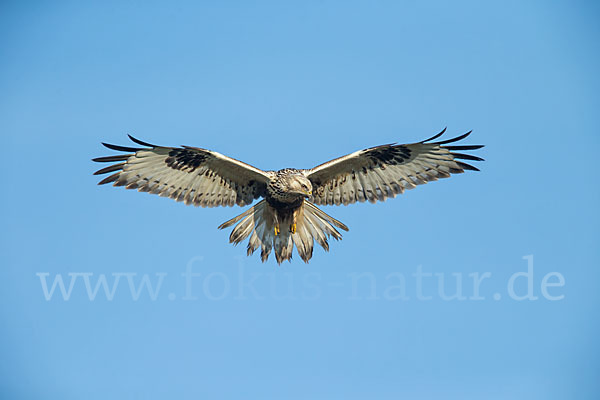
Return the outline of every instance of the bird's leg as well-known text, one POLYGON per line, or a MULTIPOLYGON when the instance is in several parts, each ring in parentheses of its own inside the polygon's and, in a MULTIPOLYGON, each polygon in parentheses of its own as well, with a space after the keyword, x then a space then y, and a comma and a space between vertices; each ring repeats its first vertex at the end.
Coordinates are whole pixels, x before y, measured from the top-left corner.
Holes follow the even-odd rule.
POLYGON ((280 231, 280 225, 279 223, 277 214, 275 214, 274 219, 275 220, 274 227, 274 232, 275 236, 279 235, 280 231))
POLYGON ((290 232, 293 234, 295 234, 297 229, 297 223, 296 225, 297 219, 297 210, 295 210, 292 214, 292 222, 290 226, 290 232))

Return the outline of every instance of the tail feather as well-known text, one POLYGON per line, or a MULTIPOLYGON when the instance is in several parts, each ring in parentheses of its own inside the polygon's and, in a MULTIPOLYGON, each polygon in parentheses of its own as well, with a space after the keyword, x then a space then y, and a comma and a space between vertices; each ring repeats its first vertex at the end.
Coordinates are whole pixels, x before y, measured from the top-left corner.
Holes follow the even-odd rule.
POLYGON ((294 248, 293 244, 292 235, 289 231, 282 229, 281 233, 276 236, 274 242, 274 246, 273 246, 277 262, 280 264, 284 261, 287 260, 291 261, 293 248, 294 248))
POLYGON ((308 217, 306 219, 306 226, 310 234, 325 251, 329 251, 329 245, 326 236, 322 230, 318 228, 318 223, 314 222, 312 218, 308 217))
MULTIPOLYGON (((324 221, 328 222, 332 224, 345 231, 347 231, 350 229, 346 225, 332 217, 327 214, 313 204, 309 202, 305 201, 304 204, 307 205, 310 210, 324 221)), ((338 231, 339 239, 341 239, 341 235, 338 231)), ((333 227, 332 228, 333 231, 337 232, 333 227)))
POLYGON ((292 234, 291 230, 294 216, 290 213, 282 216, 263 199, 253 207, 236 217, 220 225, 219 230, 232 226, 237 223, 231 233, 229 239, 231 243, 238 244, 249 237, 247 249, 247 254, 251 256, 260 246, 261 250, 261 258, 263 262, 267 260, 272 250, 274 250, 276 259, 279 264, 286 260, 291 260, 294 246, 302 260, 307 262, 311 259, 315 240, 327 251, 329 250, 328 238, 332 237, 338 241, 343 237, 335 227, 348 231, 348 229, 344 224, 323 212, 307 200, 295 211, 296 227, 296 232, 292 234), (276 222, 279 222, 279 233, 275 233, 276 222))
POLYGON ((313 237, 310 231, 310 223, 305 217, 304 207, 300 207, 298 211, 297 219, 297 223, 296 234, 292 235, 293 241, 297 249, 298 253, 304 262, 308 262, 312 256, 313 252, 313 237))

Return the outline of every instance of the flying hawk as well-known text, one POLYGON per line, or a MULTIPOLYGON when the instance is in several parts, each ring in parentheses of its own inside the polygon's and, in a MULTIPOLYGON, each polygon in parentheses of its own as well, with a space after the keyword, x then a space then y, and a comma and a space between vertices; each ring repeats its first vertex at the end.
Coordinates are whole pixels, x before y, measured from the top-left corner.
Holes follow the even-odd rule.
POLYGON ((288 168, 277 171, 264 171, 216 152, 200 148, 185 146, 179 148, 156 146, 128 136, 133 142, 143 147, 127 147, 103 143, 107 148, 128 154, 96 158, 92 161, 115 163, 97 171, 95 175, 115 172, 100 182, 151 193, 201 207, 232 206, 245 206, 260 198, 260 202, 236 217, 220 225, 219 230, 236 224, 230 235, 229 242, 237 244, 249 237, 247 252, 251 256, 260 246, 262 262, 266 261, 273 248, 278 263, 291 259, 294 244, 301 259, 307 263, 312 256, 314 239, 328 252, 328 238, 342 239, 337 228, 348 231, 344 224, 319 209, 317 205, 346 205, 357 202, 372 202, 383 201, 417 185, 469 170, 479 171, 476 167, 459 160, 484 161, 481 157, 455 152, 480 149, 484 145, 447 145, 465 139, 471 132, 446 140, 434 142, 445 130, 422 142, 400 145, 392 144, 373 147, 338 158, 311 169, 296 169, 288 168))

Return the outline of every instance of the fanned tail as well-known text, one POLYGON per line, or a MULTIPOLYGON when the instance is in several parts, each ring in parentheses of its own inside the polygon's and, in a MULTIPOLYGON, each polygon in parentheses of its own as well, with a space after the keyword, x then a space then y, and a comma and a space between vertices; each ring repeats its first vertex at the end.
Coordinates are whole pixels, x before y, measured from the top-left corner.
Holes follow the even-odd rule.
POLYGON ((237 245, 249 237, 247 249, 247 254, 251 256, 260 246, 261 250, 261 258, 264 263, 274 248, 276 260, 280 264, 286 260, 291 260, 294 244, 302 260, 308 263, 313 253, 313 246, 315 239, 327 252, 329 248, 328 238, 332 237, 337 240, 341 240, 342 236, 335 227, 348 231, 347 227, 342 223, 324 212, 308 201, 304 201, 302 205, 292 212, 282 213, 269 205, 266 201, 262 200, 254 206, 238 216, 222 224, 219 229, 227 228, 237 223, 230 235, 229 241, 237 245), (292 234, 292 227, 295 218, 296 231, 292 234), (275 229, 279 222, 279 230, 277 235, 275 229))

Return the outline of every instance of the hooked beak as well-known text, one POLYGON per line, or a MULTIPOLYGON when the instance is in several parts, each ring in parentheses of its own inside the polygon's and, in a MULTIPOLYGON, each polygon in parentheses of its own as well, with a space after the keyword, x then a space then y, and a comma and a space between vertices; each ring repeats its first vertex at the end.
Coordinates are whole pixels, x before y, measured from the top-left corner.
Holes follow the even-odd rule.
POLYGON ((305 193, 306 197, 310 197, 312 195, 312 191, 306 191, 305 193))

